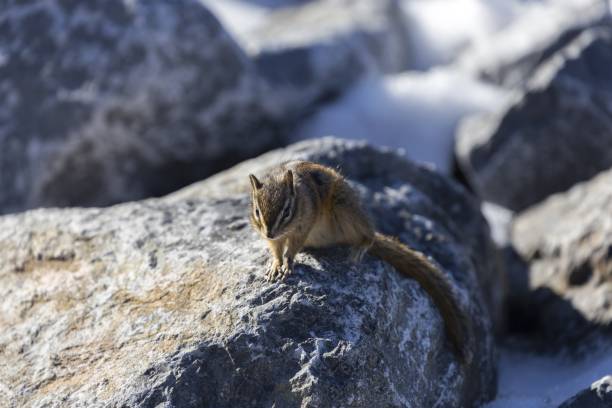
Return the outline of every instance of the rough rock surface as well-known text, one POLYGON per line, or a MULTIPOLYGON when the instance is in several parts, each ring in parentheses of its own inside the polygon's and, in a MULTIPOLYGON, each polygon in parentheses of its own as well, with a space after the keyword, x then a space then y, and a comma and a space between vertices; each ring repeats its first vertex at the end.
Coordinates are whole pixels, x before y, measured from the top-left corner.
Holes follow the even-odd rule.
POLYGON ((543 334, 546 340, 562 344, 572 344, 580 341, 589 333, 603 331, 609 333, 612 326, 612 220, 612 170, 608 170, 590 181, 579 184, 566 193, 555 195, 537 206, 521 214, 515 219, 512 229, 512 240, 515 248, 529 266, 529 295, 525 302, 529 304, 530 316, 536 320, 534 324, 543 334))
POLYGON ((469 406, 492 397, 495 392, 495 359, 491 324, 482 294, 490 289, 482 279, 496 273, 489 263, 488 229, 476 205, 460 187, 424 167, 417 167, 393 153, 377 150, 360 144, 330 139, 302 143, 287 150, 273 152, 171 197, 119 205, 104 209, 47 209, 0 217, 0 395, 14 406, 142 406, 278 407, 469 406), (428 254, 452 280, 456 295, 474 320, 474 363, 462 373, 444 339, 442 321, 428 297, 415 281, 402 278, 391 268, 368 256, 360 265, 349 264, 341 247, 298 255, 296 273, 284 283, 267 283, 262 279, 267 258, 266 245, 247 224, 248 201, 246 169, 258 172, 288 156, 308 158, 340 166, 361 191, 380 228, 428 254))
POLYGON ((273 116, 262 101, 261 83, 249 61, 208 10, 196 0, 162 1, 95 0, 89 1, 54 0, 50 1, 5 1, 0 18, 0 144, 0 186, 0 213, 51 205, 101 205, 170 192, 240 160, 260 153, 277 144, 273 116))
POLYGON ((612 406, 612 376, 608 375, 595 382, 588 388, 582 391, 559 406, 559 408, 608 408, 612 406))
POLYGON ((252 56, 260 73, 270 85, 272 99, 282 101, 283 106, 292 116, 300 116, 311 112, 323 101, 336 97, 364 76, 377 72, 396 72, 407 68, 410 57, 405 19, 397 0, 321 0, 307 3, 299 7, 283 8, 270 14, 265 23, 249 34, 243 44, 248 53, 252 56))
POLYGON ((470 183, 484 199, 514 210, 521 210, 540 201, 553 193, 566 190, 579 181, 585 180, 612 166, 612 70, 608 69, 612 64, 612 27, 586 30, 567 46, 543 63, 527 86, 527 90, 504 110, 496 114, 469 118, 459 128, 456 150, 459 162, 470 183))

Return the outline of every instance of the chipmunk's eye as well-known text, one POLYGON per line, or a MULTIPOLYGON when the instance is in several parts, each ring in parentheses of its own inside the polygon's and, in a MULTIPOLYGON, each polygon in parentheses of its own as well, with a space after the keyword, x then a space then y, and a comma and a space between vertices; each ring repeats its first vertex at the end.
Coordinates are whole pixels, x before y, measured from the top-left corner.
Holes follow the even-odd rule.
POLYGON ((283 219, 287 218, 288 216, 289 218, 290 213, 290 209, 288 206, 283 212, 283 219))
POLYGON ((255 214, 258 219, 260 216, 259 210, 257 209, 255 209, 255 214))

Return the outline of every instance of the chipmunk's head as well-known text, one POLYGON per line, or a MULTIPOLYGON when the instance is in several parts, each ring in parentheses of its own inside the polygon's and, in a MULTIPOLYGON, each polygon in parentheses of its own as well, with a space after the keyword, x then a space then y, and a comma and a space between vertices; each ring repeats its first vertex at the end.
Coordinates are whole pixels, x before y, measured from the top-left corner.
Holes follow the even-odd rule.
POLYGON ((249 174, 252 189, 251 212, 250 218, 253 225, 260 233, 268 239, 277 239, 281 237, 291 229, 290 226, 295 216, 297 202, 293 174, 292 170, 288 170, 277 177, 269 177, 264 184, 253 175, 249 174))

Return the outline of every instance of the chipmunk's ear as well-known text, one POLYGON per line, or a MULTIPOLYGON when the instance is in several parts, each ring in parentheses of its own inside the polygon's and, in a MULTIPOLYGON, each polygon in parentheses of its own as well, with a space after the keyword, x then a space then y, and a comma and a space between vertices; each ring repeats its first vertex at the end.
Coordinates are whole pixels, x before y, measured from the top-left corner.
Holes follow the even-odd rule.
POLYGON ((285 175, 285 181, 289 187, 290 191, 291 194, 295 194, 295 190, 293 174, 292 170, 288 170, 285 175))
POLYGON ((249 177, 251 185, 253 190, 260 190, 263 185, 253 174, 249 174, 249 177))

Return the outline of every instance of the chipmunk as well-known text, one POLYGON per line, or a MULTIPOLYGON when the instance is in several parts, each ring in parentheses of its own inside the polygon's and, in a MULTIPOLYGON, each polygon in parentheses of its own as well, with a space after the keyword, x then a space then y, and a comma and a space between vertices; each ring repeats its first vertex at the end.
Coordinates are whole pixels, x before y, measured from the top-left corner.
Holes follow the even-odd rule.
POLYGON ((424 255, 412 249, 393 238, 375 231, 372 222, 364 210, 357 194, 340 174, 332 168, 306 161, 293 161, 285 163, 274 169, 261 182, 254 174, 249 174, 251 186, 251 210, 250 219, 253 226, 265 239, 272 255, 272 263, 266 275, 267 281, 282 280, 292 273, 295 255, 306 247, 317 248, 335 245, 347 245, 352 247, 351 258, 354 262, 359 262, 366 252, 387 262, 401 273, 418 281, 430 296, 439 310, 444 321, 445 327, 456 354, 463 363, 469 362, 471 355, 467 347, 469 322, 457 303, 448 280, 424 255))

